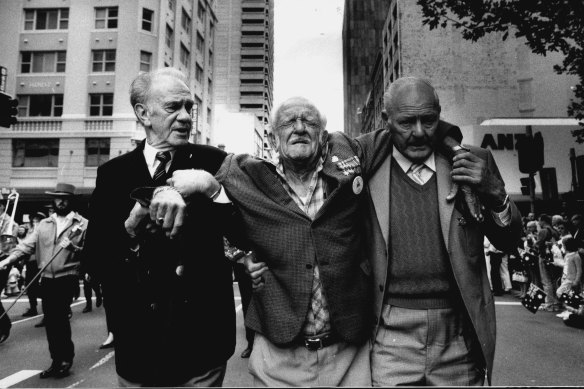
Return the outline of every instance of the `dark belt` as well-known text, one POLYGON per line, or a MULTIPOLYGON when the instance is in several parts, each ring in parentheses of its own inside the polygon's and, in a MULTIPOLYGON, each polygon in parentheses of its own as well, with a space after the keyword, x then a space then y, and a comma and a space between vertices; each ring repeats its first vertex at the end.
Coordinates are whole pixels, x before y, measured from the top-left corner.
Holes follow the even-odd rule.
POLYGON ((305 347, 310 351, 316 351, 332 345, 342 340, 335 334, 331 333, 327 333, 322 335, 300 338, 299 340, 299 344, 305 347))

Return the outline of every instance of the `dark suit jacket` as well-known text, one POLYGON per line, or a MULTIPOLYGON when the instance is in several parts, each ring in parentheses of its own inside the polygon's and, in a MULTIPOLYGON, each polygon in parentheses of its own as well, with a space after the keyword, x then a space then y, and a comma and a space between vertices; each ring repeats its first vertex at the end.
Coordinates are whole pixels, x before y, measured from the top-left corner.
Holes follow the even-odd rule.
MULTIPOLYGON (((129 251, 129 239, 124 228, 124 222, 135 202, 130 199, 130 193, 135 187, 154 186, 143 156, 143 143, 133 151, 107 162, 98 169, 97 182, 90 203, 90 225, 87 238, 88 270, 103 282, 106 306, 111 317, 115 336, 116 368, 119 375, 131 381, 154 385, 171 386, 185 381, 225 362, 233 354, 235 343, 235 314, 230 263, 224 257, 220 207, 203 196, 193 198, 188 207, 189 216, 181 238, 171 242, 163 236, 153 237, 142 243, 139 258, 129 251), (184 275, 178 276, 175 269, 180 261, 184 266, 184 275)), ((176 151, 169 171, 196 168, 215 174, 226 154, 213 147, 190 144, 176 151)))
MULTIPOLYGON (((447 202, 446 197, 452 185, 450 174, 452 167, 450 159, 439 153, 435 153, 436 159, 439 213, 444 241, 450 257, 450 263, 465 306, 481 346, 487 369, 488 377, 490 382, 494 355, 496 330, 494 301, 487 277, 483 247, 483 241, 485 234, 493 245, 503 251, 510 252, 516 245, 521 236, 521 218, 516 206, 511 202, 512 222, 510 226, 503 228, 495 224, 489 211, 485 211, 485 221, 479 224, 461 212, 461 208, 453 202, 447 202)), ((371 197, 365 235, 368 241, 365 246, 371 263, 374 282, 374 311, 378 325, 387 281, 387 272, 390 248, 389 214, 391 154, 390 147, 370 178, 368 187, 371 197)), ((472 152, 487 161, 488 168, 493 173, 500 176, 498 169, 489 150, 471 147, 472 152)), ((370 134, 359 139, 362 147, 370 152, 375 149, 376 141, 375 134, 370 134)), ((377 326, 373 335, 377 333, 377 326)))
MULTIPOLYGON (((265 286, 254 291, 246 317, 246 326, 262 334, 275 344, 287 344, 299 336, 308 311, 313 279, 313 266, 318 263, 324 290, 330 309, 332 327, 344 341, 358 343, 364 341, 369 334, 371 322, 371 300, 369 283, 360 266, 364 258, 362 251, 362 217, 365 203, 364 191, 356 193, 353 189, 354 179, 361 174, 356 172, 345 175, 332 159, 334 155, 341 161, 356 155, 353 142, 343 134, 338 132, 329 134, 329 149, 322 172, 325 182, 327 198, 313 221, 297 205, 281 184, 274 167, 264 161, 248 156, 228 156, 217 176, 231 199, 239 210, 244 236, 260 261, 266 262, 269 269, 264 275, 265 286)), ((241 242, 232 241, 239 246, 241 242)))

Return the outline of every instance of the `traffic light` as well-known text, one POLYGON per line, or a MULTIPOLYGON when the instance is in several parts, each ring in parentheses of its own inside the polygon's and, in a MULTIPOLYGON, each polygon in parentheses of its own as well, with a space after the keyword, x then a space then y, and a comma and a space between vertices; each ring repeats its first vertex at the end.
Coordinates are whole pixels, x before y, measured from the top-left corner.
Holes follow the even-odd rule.
POLYGON ((17 109, 18 105, 18 101, 10 96, 0 91, 0 127, 4 127, 8 128, 13 124, 17 123, 17 115, 18 111, 17 109))
POLYGON ((529 177, 522 177, 521 179, 520 177, 521 187, 521 193, 524 195, 530 195, 530 188, 534 188, 535 191, 535 181, 529 177), (531 180, 531 185, 530 183, 531 180))
POLYGON ((532 136, 526 136, 518 140, 516 148, 518 153, 519 169, 521 173, 530 174, 537 172, 543 167, 544 161, 544 157, 543 148, 544 150, 543 138, 540 132, 538 132, 532 136))

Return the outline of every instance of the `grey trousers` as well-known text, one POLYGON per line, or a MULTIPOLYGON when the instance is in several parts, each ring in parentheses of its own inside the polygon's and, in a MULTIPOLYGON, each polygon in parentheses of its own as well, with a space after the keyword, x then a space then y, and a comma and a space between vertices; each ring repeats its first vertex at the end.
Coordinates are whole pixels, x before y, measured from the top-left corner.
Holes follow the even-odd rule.
POLYGON ((371 355, 372 381, 373 386, 415 385, 420 386, 430 385, 445 386, 483 386, 485 377, 485 368, 481 358, 476 357, 480 355, 480 345, 473 340, 471 324, 464 314, 453 308, 442 309, 416 310, 384 305, 382 315, 382 322, 376 336, 371 355))

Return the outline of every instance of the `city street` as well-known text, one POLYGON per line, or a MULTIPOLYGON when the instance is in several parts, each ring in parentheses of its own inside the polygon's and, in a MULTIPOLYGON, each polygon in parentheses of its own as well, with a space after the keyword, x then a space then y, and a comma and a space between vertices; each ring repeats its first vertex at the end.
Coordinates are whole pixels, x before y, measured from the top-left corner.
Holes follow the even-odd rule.
MULTIPOLYGON (((521 306, 518 299, 507 295, 497 298, 498 339, 495 363, 494 386, 547 386, 580 385, 584 380, 584 372, 581 367, 582 352, 584 348, 584 331, 567 327, 552 312, 539 312, 534 315, 521 306)), ((38 373, 50 365, 44 329, 34 327, 41 317, 23 319, 19 317, 29 305, 25 298, 19 302, 11 313, 13 327, 10 338, 0 346, 0 388, 11 387, 19 388, 32 387, 85 387, 92 388, 117 386, 114 362, 114 353, 113 349, 99 350, 99 345, 105 340, 106 334, 103 308, 94 308, 91 313, 81 314, 85 301, 82 296, 73 306, 72 328, 76 350, 76 355, 71 376, 61 379, 38 379, 38 373)), ((247 369, 247 359, 241 359, 240 355, 245 346, 243 321, 238 288, 234 283, 234 291, 236 295, 237 325, 237 347, 235 353, 228 363, 228 370, 224 385, 231 387, 244 387, 253 385, 247 369)), ((4 299, 4 307, 8 306, 12 299, 4 299)))

